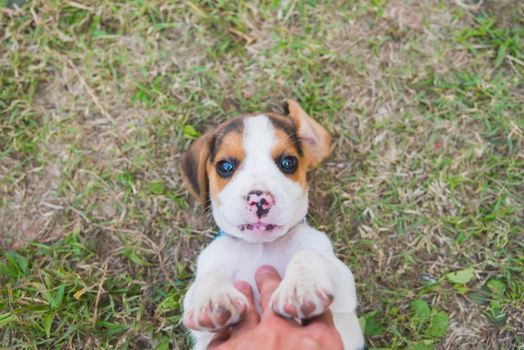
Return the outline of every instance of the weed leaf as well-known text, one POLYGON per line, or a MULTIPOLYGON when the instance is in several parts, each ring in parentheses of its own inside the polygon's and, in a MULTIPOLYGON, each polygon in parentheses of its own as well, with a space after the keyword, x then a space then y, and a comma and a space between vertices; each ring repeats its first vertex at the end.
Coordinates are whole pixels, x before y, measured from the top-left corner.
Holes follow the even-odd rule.
POLYGON ((431 322, 430 325, 426 331, 425 334, 431 337, 441 337, 445 335, 448 327, 448 321, 449 323, 448 315, 444 312, 438 312, 431 318, 431 322))
POLYGON ((461 284, 466 284, 474 277, 474 273, 472 268, 468 268, 466 269, 457 271, 449 273, 445 276, 449 279, 448 280, 454 283, 461 284))
POLYGON ((412 310, 415 314, 413 318, 414 323, 418 325, 421 324, 428 319, 429 319, 430 314, 430 310, 428 305, 425 301, 421 300, 414 300, 410 305, 412 310))

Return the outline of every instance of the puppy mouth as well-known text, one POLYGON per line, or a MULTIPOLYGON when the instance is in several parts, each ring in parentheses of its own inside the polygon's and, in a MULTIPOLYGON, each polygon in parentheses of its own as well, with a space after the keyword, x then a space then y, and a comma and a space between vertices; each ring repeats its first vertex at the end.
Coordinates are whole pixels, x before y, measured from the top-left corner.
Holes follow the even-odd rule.
POLYGON ((245 224, 240 225, 239 227, 240 231, 265 232, 270 232, 279 227, 281 226, 277 225, 258 222, 257 223, 245 224))

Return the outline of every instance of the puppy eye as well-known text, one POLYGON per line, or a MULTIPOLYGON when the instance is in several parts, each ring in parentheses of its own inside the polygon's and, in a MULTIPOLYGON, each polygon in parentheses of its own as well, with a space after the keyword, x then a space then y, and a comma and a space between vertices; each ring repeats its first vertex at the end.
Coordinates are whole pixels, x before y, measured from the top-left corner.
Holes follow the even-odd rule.
POLYGON ((228 160, 223 160, 218 162, 216 166, 217 171, 220 176, 224 178, 231 176, 236 168, 238 162, 234 159, 226 159, 228 160))
POLYGON ((282 172, 289 174, 293 173, 297 169, 298 163, 298 161, 296 157, 287 155, 282 155, 278 158, 277 162, 277 166, 278 165, 282 172))

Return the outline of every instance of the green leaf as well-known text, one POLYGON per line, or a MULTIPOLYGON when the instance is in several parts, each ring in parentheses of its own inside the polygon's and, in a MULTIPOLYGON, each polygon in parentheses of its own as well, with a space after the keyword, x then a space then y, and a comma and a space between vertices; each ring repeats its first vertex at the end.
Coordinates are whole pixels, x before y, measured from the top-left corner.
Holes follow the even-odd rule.
POLYGON ((469 282, 474 276, 474 273, 473 268, 466 268, 466 269, 448 273, 446 276, 448 280, 454 283, 461 284, 465 284, 469 282))
POLYGON ((127 326, 123 324, 114 323, 107 321, 106 321, 101 320, 96 322, 96 326, 105 328, 108 330, 108 334, 112 335, 123 332, 127 329, 127 326))
POLYGON ((137 255, 135 251, 135 247, 128 246, 123 249, 122 248, 121 254, 129 259, 129 260, 138 265, 148 267, 146 266, 151 266, 151 264, 138 255, 137 255))
POLYGON ((109 35, 108 34, 106 31, 98 29, 95 29, 91 31, 92 36, 95 38, 101 37, 105 37, 109 35))
POLYGON ((53 314, 54 313, 50 312, 49 313, 45 315, 43 320, 45 333, 47 338, 50 338, 50 334, 51 328, 53 321, 53 314))
POLYGON ((1 328, 11 322, 13 322, 17 320, 15 316, 10 313, 6 313, 4 314, 0 314, 0 328, 1 328))
POLYGON ((380 335, 384 333, 386 329, 386 327, 382 324, 373 316, 369 316, 367 317, 366 318, 366 322, 365 331, 364 331, 366 335, 371 336, 380 335))
POLYGON ((472 301, 476 304, 480 305, 485 304, 489 301, 490 294, 488 292, 481 290, 482 291, 474 292, 470 293, 469 296, 472 301))
POLYGON ((185 263, 179 262, 177 262, 176 265, 178 275, 178 279, 182 279, 191 278, 191 274, 187 271, 185 263))
POLYGON ((502 298, 506 289, 506 285, 500 280, 496 279, 492 279, 487 282, 487 286, 494 296, 494 297, 499 299, 502 298))
POLYGON ((197 138, 202 135, 201 134, 201 133, 196 130, 192 125, 185 125, 183 129, 184 135, 189 138, 197 138))
POLYGON ((46 300, 50 305, 52 309, 56 309, 54 299, 50 292, 48 291, 44 291, 42 292, 46 300))
POLYGON ((431 322, 430 325, 426 331, 425 334, 431 337, 441 337, 445 335, 447 331, 449 320, 448 315, 444 312, 438 312, 431 318, 431 322))
POLYGON ((504 43, 499 46, 497 53, 497 55, 494 62, 495 67, 498 67, 503 61, 506 55, 507 47, 508 46, 504 43))
POLYGON ((28 271, 28 260, 23 256, 15 252, 6 252, 5 255, 7 261, 3 264, 0 264, 0 275, 4 275, 16 279, 23 275, 27 275, 28 271))
POLYGON ((157 195, 162 195, 165 191, 165 184, 163 180, 155 180, 150 182, 148 187, 150 192, 157 195))
POLYGON ((418 342, 414 343, 411 343, 407 348, 407 350, 432 350, 434 349, 434 345, 432 340, 426 340, 418 342))
POLYGON ((63 296, 65 288, 65 285, 61 285, 58 289, 54 296, 52 295, 50 291, 45 291, 43 292, 44 296, 50 305, 52 309, 56 309, 60 306, 63 296))
POLYGON ((165 336, 163 336, 159 343, 155 348, 155 350, 168 350, 169 348, 169 337, 165 336))
POLYGON ((14 259, 15 260, 17 265, 21 272, 25 275, 27 275, 28 267, 28 260, 23 256, 14 252, 8 252, 7 254, 11 255, 14 259))
POLYGON ((132 97, 132 101, 134 102, 139 101, 143 103, 143 104, 147 104, 149 101, 149 97, 147 93, 142 90, 138 90, 132 97))
POLYGON ((500 327, 504 325, 505 325, 506 321, 508 317, 506 313, 505 313, 501 304, 499 301, 492 301, 490 310, 488 316, 491 322, 500 327))
POLYGON ((62 302, 63 297, 65 289, 65 285, 61 285, 58 289, 56 293, 54 298, 54 302, 57 308, 59 306, 62 302))
POLYGON ((180 303, 182 299, 182 296, 178 293, 180 292, 175 292, 167 295, 162 302, 158 305, 157 310, 159 312, 169 311, 176 310, 180 309, 180 303))
POLYGON ((430 313, 430 309, 428 305, 425 301, 421 300, 416 300, 410 303, 410 305, 412 310, 415 314, 413 318, 414 323, 416 324, 420 324, 429 319, 430 313))

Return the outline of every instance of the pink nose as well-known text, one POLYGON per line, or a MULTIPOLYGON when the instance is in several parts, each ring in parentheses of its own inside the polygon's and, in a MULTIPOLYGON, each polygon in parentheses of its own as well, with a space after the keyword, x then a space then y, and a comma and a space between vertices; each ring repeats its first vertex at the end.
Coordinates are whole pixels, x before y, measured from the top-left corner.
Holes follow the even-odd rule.
POLYGON ((259 219, 267 215, 270 209, 275 203, 273 195, 269 192, 265 192, 257 190, 252 190, 254 191, 250 191, 246 197, 246 204, 248 208, 251 212, 255 212, 259 219))

